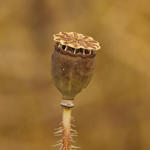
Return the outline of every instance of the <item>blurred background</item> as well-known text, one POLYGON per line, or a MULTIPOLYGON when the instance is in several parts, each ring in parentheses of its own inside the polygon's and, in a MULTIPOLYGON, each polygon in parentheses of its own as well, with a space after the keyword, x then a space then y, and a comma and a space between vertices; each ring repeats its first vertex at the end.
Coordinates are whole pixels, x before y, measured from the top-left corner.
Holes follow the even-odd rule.
POLYGON ((50 70, 51 58, 54 46, 53 35, 62 31, 68 32, 72 31, 91 36, 97 41, 99 41, 102 48, 98 51, 96 56, 97 62, 94 75, 88 87, 75 97, 75 106, 72 111, 72 115, 75 119, 74 123, 79 134, 74 139, 78 142, 73 145, 80 146, 82 150, 150 150, 150 60, 150 1, 148 0, 88 0, 45 0, 1 0, 0 3, 0 150, 58 150, 58 147, 51 147, 61 138, 53 136, 54 129, 59 127, 61 120, 62 110, 60 105, 61 99, 61 95, 52 82, 50 70))

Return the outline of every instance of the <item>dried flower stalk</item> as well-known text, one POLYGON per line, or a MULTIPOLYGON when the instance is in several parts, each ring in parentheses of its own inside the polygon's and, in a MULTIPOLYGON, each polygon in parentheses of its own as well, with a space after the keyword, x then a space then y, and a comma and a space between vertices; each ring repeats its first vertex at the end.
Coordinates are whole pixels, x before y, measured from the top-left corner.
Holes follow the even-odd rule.
POLYGON ((80 92, 84 90, 89 83, 93 75, 95 67, 95 61, 96 51, 101 48, 100 47, 98 42, 93 39, 94 38, 87 36, 82 35, 84 34, 79 34, 75 32, 60 32, 59 34, 55 34, 54 37, 55 42, 56 40, 55 48, 52 56, 51 67, 51 72, 54 83, 57 88, 62 94, 63 101, 62 101, 61 105, 63 109, 62 125, 54 134, 57 136, 62 136, 62 138, 56 145, 56 146, 60 146, 59 150, 71 150, 79 148, 70 144, 70 142, 74 142, 73 137, 73 136, 77 136, 77 134, 76 130, 71 129, 71 110, 74 105, 73 101, 75 96, 80 92))

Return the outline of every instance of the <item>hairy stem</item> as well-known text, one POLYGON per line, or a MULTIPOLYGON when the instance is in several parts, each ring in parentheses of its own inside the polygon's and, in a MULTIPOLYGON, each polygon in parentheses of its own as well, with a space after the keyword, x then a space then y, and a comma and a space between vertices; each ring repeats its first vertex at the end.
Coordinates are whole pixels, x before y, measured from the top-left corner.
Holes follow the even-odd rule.
POLYGON ((63 123, 62 121, 63 125, 62 123, 63 127, 63 135, 62 142, 63 148, 61 149, 66 150, 70 150, 70 138, 71 134, 70 136, 71 130, 71 108, 66 107, 62 106, 63 110, 63 114, 62 119, 63 123))

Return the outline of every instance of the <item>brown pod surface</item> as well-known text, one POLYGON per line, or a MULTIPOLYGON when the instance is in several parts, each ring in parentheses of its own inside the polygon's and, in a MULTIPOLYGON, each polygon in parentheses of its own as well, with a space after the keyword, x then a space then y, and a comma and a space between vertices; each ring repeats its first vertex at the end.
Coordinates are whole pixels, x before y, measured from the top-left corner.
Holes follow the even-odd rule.
POLYGON ((90 38, 90 40, 87 40, 91 45, 93 47, 88 49, 86 46, 89 44, 83 43, 82 43, 80 39, 84 40, 83 39, 85 36, 81 38, 81 34, 73 33, 75 32, 70 32, 71 34, 70 35, 65 32, 60 32, 59 35, 54 35, 54 40, 57 41, 54 47, 54 51, 53 51, 51 63, 51 72, 53 81, 58 90, 62 93, 62 98, 65 99, 69 100, 73 100, 76 95, 83 90, 84 90, 89 83, 94 73, 96 52, 97 51, 93 50, 95 45, 95 48, 101 48, 96 45, 97 43, 90 37, 86 36, 85 40, 86 39, 90 38), (73 34, 76 37, 71 37, 72 38, 70 41, 70 36, 73 34), (91 43, 93 42, 93 46, 91 43))

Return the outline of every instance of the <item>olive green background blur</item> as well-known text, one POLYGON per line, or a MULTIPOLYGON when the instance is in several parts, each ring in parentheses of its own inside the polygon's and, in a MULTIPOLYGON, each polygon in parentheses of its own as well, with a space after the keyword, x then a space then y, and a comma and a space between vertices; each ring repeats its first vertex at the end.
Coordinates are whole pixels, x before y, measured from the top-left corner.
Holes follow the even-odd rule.
POLYGON ((97 41, 99 41, 102 48, 97 53, 96 59, 97 61, 94 75, 91 82, 85 90, 76 96, 75 101, 75 106, 72 111, 72 116, 76 117, 74 123, 79 134, 74 139, 78 142, 73 145, 80 146, 82 150, 150 150, 150 53, 150 0, 51 0, 1 0, 0 3, 0 150, 58 150, 58 147, 51 147, 61 138, 53 136, 54 129, 59 127, 61 120, 62 110, 60 105, 61 99, 61 94, 55 87, 51 78, 50 69, 51 57, 54 45, 53 35, 62 31, 72 31, 91 36, 97 41))

